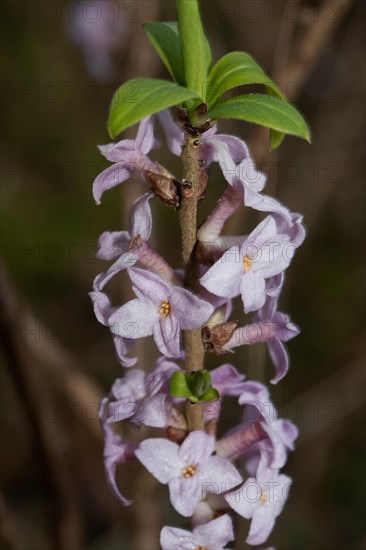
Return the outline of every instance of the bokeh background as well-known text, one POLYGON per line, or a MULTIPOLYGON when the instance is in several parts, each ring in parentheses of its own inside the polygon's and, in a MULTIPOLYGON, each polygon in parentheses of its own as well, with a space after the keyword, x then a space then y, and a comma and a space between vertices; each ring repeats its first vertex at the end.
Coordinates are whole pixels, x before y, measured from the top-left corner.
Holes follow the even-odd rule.
MULTIPOLYGON (((95 275, 107 266, 95 259, 97 238, 102 231, 124 229, 129 205, 145 188, 136 178, 106 194, 101 207, 94 204, 91 193, 92 180, 108 164, 95 147, 110 141, 105 128, 109 102, 116 87, 135 76, 168 76, 141 30, 143 21, 176 19, 173 0, 63 1, 3 0, 1 7, 2 44, 1 201, 1 280, 0 303, 1 335, 1 547, 19 549, 155 550, 161 525, 182 521, 168 505, 166 488, 157 487, 151 476, 136 466, 120 472, 121 491, 136 499, 135 506, 125 509, 116 501, 104 479, 101 436, 97 419, 97 405, 116 377, 122 375, 108 331, 95 321, 88 295, 95 275)), ((364 240, 364 175, 365 2, 358 0, 202 0, 202 14, 216 59, 230 50, 250 51, 308 119, 313 133, 313 145, 288 137, 278 152, 268 153, 267 132, 248 124, 224 123, 223 131, 235 133, 247 140, 258 166, 269 175, 268 190, 294 210, 304 213, 309 235, 289 271, 281 306, 302 327, 302 334, 288 345, 292 368, 272 394, 281 415, 293 419, 302 435, 285 471, 296 480, 288 503, 270 539, 270 544, 281 550, 364 549, 365 482, 362 443, 364 432, 364 274, 362 261, 364 240)), ((179 236, 175 211, 156 203, 153 243, 179 267, 179 236)), ((251 378, 268 381, 273 371, 264 346, 238 352, 232 361, 251 378)), ((210 196, 201 216, 225 188, 217 167, 210 170, 210 196)), ((252 213, 231 219, 227 232, 244 232, 257 221, 252 213)), ((123 276, 109 287, 116 304, 128 298, 130 290, 123 276)), ((148 370, 154 366, 155 346, 146 341, 138 354, 148 370)), ((180 177, 179 162, 162 149, 158 158, 180 177)), ((245 549, 246 522, 240 522, 237 549, 245 549)))

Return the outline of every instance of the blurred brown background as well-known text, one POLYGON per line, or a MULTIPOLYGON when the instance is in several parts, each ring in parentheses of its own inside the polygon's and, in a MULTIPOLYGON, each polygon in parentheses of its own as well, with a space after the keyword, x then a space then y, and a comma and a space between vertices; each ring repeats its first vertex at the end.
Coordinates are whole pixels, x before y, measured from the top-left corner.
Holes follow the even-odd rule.
MULTIPOLYGON (((106 194, 100 207, 94 205, 91 193, 92 180, 108 164, 95 147, 109 142, 105 124, 112 92, 125 80, 136 76, 168 77, 140 28, 144 21, 176 19, 173 0, 75 2, 2 0, 1 7, 2 42, 1 205, 2 260, 0 302, 1 334, 1 523, 4 548, 25 549, 155 550, 162 522, 174 525, 181 521, 168 504, 166 487, 160 488, 138 467, 120 475, 124 493, 137 499, 135 506, 125 509, 116 502, 104 479, 101 438, 96 417, 97 403, 123 369, 116 362, 110 334, 95 321, 88 296, 94 276, 107 266, 93 259, 100 232, 125 228, 129 204, 145 189, 136 179, 106 194)), ((269 177, 267 189, 294 210, 304 213, 309 235, 289 271, 281 306, 302 329, 302 334, 288 345, 292 363, 288 376, 272 391, 280 413, 296 422, 301 432, 296 452, 291 457, 285 471, 296 480, 290 499, 268 543, 281 550, 365 549, 364 519, 365 485, 362 454, 364 387, 364 284, 362 259, 364 230, 364 173, 365 3, 361 0, 238 0, 206 0, 201 2, 203 17, 216 59, 230 50, 246 50, 253 55, 308 118, 313 132, 313 145, 288 137, 278 152, 268 154, 266 132, 248 124, 225 123, 222 128, 246 138, 256 160, 269 177)), ((154 205, 155 221, 154 244, 179 267, 179 251, 176 213, 158 204, 154 205)), ((253 378, 268 381, 273 372, 266 350, 259 347, 237 353, 232 362, 253 378)), ((225 187, 217 168, 213 167, 210 181, 211 205, 225 187)), ((123 278, 112 283, 111 292, 117 304, 129 295, 123 278)), ((245 221, 239 216, 233 219, 227 231, 243 232, 256 219, 249 213, 245 221)), ((163 151, 158 157, 179 176, 179 162, 163 151)), ((246 524, 239 526, 238 549, 245 549, 246 524)), ((140 351, 141 361, 147 358, 156 352, 148 342, 140 351)))

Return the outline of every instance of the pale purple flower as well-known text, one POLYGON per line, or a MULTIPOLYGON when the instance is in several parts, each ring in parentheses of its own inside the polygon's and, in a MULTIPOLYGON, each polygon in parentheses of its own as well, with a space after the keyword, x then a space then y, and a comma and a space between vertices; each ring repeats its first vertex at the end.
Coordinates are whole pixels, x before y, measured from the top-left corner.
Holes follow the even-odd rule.
POLYGON ((113 260, 123 255, 128 252, 130 243, 133 238, 139 236, 146 241, 150 238, 152 227, 152 215, 149 203, 154 194, 149 193, 145 193, 134 202, 130 210, 129 219, 129 232, 125 231, 117 232, 104 232, 99 239, 99 248, 97 254, 97 258, 104 260, 113 260))
MULTIPOLYGON (((218 162, 224 166, 229 163, 239 163, 244 159, 249 157, 249 152, 246 144, 239 137, 222 134, 217 134, 217 126, 215 125, 207 131, 202 134, 200 150, 200 160, 203 161, 206 169, 212 162, 218 162)), ((174 121, 169 110, 159 112, 158 116, 166 136, 168 146, 173 154, 180 156, 184 145, 184 133, 174 121)))
POLYGON ((105 410, 105 418, 107 423, 112 423, 127 419, 132 423, 138 426, 142 424, 154 427, 164 428, 167 424, 167 416, 168 402, 167 404, 168 383, 173 373, 180 368, 173 363, 160 361, 152 373, 148 374, 141 370, 135 369, 129 372, 122 378, 117 379, 114 383, 105 410))
MULTIPOLYGON (((243 384, 245 386, 245 390, 239 398, 239 404, 246 406, 244 416, 246 423, 254 423, 259 422, 262 430, 268 436, 264 439, 262 438, 256 447, 251 449, 256 453, 260 453, 266 450, 266 456, 268 460, 268 464, 273 468, 282 468, 287 460, 288 451, 294 450, 294 442, 298 436, 298 431, 295 425, 290 421, 286 419, 278 419, 276 409, 271 400, 267 389, 264 385, 258 382, 248 382, 243 384)), ((245 428, 245 422, 243 427, 245 428)))
POLYGON ((231 298, 241 294, 244 305, 244 312, 248 313, 259 309, 265 304, 266 292, 265 280, 279 274, 287 268, 290 263, 294 252, 293 247, 288 248, 290 241, 289 236, 278 233, 275 221, 272 216, 267 216, 254 230, 248 237, 242 246, 235 245, 225 252, 221 258, 210 268, 199 281, 209 291, 219 296, 231 298))
POLYGON ((245 375, 238 372, 236 368, 229 364, 225 364, 221 366, 214 369, 210 372, 212 382, 212 386, 220 392, 220 396, 238 396, 244 391, 245 385, 244 386, 245 375))
POLYGON ((252 477, 248 478, 240 488, 226 495, 225 498, 228 503, 238 514, 247 519, 252 519, 249 532, 246 542, 252 545, 258 545, 265 542, 273 529, 276 519, 282 511, 286 501, 291 483, 291 479, 288 476, 278 473, 278 470, 265 467, 258 470, 256 478, 252 477))
POLYGON ((135 453, 137 457, 150 472, 155 477, 162 483, 169 485, 170 497, 173 507, 182 515, 186 517, 192 516, 198 502, 205 499, 206 494, 211 493, 218 494, 231 489, 242 481, 242 477, 233 465, 226 459, 216 456, 211 456, 214 450, 215 438, 202 431, 192 431, 180 446, 165 439, 147 439, 141 443, 135 453))
POLYGON ((229 515, 226 514, 205 524, 195 527, 192 532, 177 528, 171 527, 164 527, 161 532, 160 541, 163 550, 195 550, 199 549, 212 550, 223 550, 228 543, 234 539, 234 534, 232 521, 229 515))
POLYGON ((124 497, 119 490, 116 479, 117 466, 135 458, 135 454, 134 454, 137 444, 128 441, 119 435, 115 434, 106 420, 108 401, 107 397, 101 401, 99 416, 104 437, 104 463, 108 480, 113 490, 124 506, 130 505, 132 501, 124 497))
POLYGON ((213 306, 207 302, 202 300, 186 289, 171 285, 165 281, 149 271, 131 267, 128 271, 137 299, 132 300, 115 311, 108 320, 112 333, 124 337, 129 336, 134 339, 154 335, 155 342, 162 354, 168 357, 180 357, 180 336, 181 330, 189 330, 201 328, 208 319, 213 311, 213 306), (130 336, 130 323, 135 327, 135 333, 130 336))
POLYGON ((93 184, 93 195, 97 204, 100 204, 103 193, 108 190, 127 180, 132 174, 136 172, 142 177, 144 177, 144 170, 157 171, 156 164, 149 159, 146 155, 153 148, 157 146, 157 142, 154 137, 153 130, 153 121, 152 117, 147 117, 141 121, 136 138, 135 140, 123 140, 115 144, 113 143, 99 147, 101 153, 114 164, 98 175, 93 184))
POLYGON ((108 260, 118 258, 106 272, 98 275, 95 279, 93 285, 95 290, 102 290, 107 283, 114 275, 123 270, 133 266, 138 260, 138 253, 131 246, 131 240, 139 236, 142 240, 147 241, 151 235, 152 223, 152 217, 149 202, 153 195, 148 192, 137 199, 130 210, 130 218, 129 223, 130 227, 130 231, 114 232, 106 232, 102 234, 99 240, 99 249, 97 253, 97 258, 108 260))
POLYGON ((274 198, 260 193, 266 185, 266 176, 257 170, 254 162, 250 157, 244 159, 241 163, 237 165, 228 159, 225 165, 222 164, 221 167, 223 174, 228 183, 233 186, 241 185, 243 190, 244 205, 259 211, 275 213, 282 217, 288 224, 292 224, 290 211, 274 198))
POLYGON ((266 342, 273 363, 276 369, 276 375, 270 382, 276 385, 286 374, 289 367, 289 359, 287 351, 283 343, 293 338, 299 334, 300 330, 291 320, 289 316, 276 310, 278 296, 271 297, 267 294, 265 305, 258 311, 253 320, 254 322, 243 327, 240 327, 235 330, 231 338, 224 346, 225 349, 230 350, 242 345, 250 345, 261 342, 266 342))
MULTIPOLYGON (((126 356, 136 347, 136 343, 130 338, 134 332, 134 328, 130 323, 127 328, 127 337, 122 337, 117 335, 113 335, 113 339, 117 356, 119 361, 123 367, 132 367, 137 362, 137 358, 131 358, 126 356)), ((109 318, 117 309, 111 305, 109 297, 104 293, 100 291, 94 291, 89 293, 93 304, 95 316, 99 322, 105 326, 109 326, 109 318)))
POLYGON ((216 444, 217 453, 232 460, 243 455, 251 459, 251 471, 255 472, 261 459, 265 457, 267 465, 273 468, 282 468, 286 462, 288 451, 294 449, 294 442, 298 435, 298 429, 288 420, 277 418, 277 411, 270 399, 267 388, 261 383, 253 381, 242 382, 243 392, 239 398, 239 404, 245 405, 243 421, 234 428, 228 431, 216 444))

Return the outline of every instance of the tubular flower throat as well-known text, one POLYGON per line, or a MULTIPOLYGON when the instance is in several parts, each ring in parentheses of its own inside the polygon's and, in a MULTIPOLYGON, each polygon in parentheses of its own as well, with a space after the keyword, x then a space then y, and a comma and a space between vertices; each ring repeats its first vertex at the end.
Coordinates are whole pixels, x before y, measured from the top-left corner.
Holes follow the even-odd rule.
POLYGON ((186 479, 188 479, 194 476, 195 475, 197 470, 195 466, 191 465, 186 468, 182 469, 181 474, 182 472, 182 476, 186 479))
POLYGON ((171 312, 171 307, 169 302, 167 301, 163 301, 160 305, 159 314, 163 316, 169 316, 171 312))
POLYGON ((250 257, 246 255, 245 257, 244 255, 243 262, 244 272, 248 272, 250 270, 252 262, 252 259, 248 258, 250 257))

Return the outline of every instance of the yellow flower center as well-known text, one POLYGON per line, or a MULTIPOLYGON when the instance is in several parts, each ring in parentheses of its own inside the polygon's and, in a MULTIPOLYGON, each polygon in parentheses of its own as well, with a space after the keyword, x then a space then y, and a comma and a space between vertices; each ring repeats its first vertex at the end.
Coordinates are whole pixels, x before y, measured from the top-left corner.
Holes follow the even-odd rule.
POLYGON ((243 262, 244 272, 245 272, 249 271, 251 267, 252 261, 249 257, 249 256, 246 255, 243 260, 243 262))
POLYGON ((171 307, 169 302, 167 301, 163 301, 160 305, 159 314, 165 316, 169 316, 171 312, 171 307))
POLYGON ((196 550, 208 550, 207 547, 200 546, 196 546, 195 549, 196 550))
POLYGON ((259 499, 260 504, 265 504, 267 501, 267 496, 262 492, 261 491, 261 495, 259 499))
POLYGON ((191 465, 187 467, 183 469, 182 469, 181 473, 184 478, 188 479, 196 474, 196 467, 192 465, 191 465))

